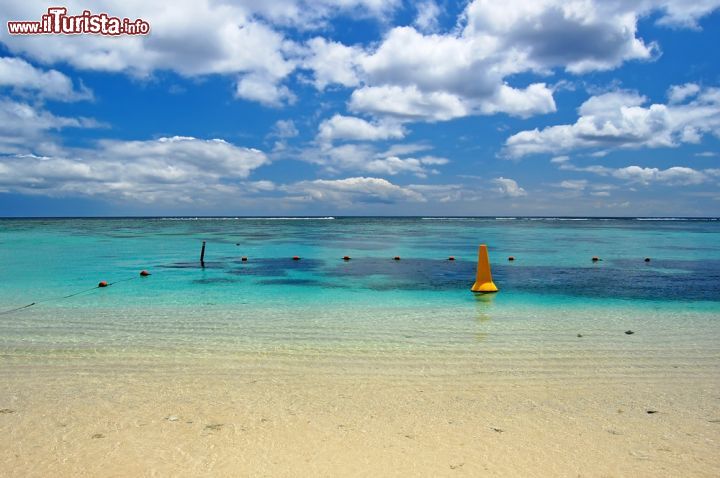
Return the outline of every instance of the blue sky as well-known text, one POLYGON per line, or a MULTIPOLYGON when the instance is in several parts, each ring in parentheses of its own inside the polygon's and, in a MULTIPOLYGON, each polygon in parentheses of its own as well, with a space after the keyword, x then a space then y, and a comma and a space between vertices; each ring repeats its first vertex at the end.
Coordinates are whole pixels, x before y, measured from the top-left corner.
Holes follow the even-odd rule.
POLYGON ((87 10, 149 21, 152 30, 147 37, 80 35, 9 36, 6 21, 39 19, 50 4, 11 0, 0 5, 3 30, 0 39, 0 216, 144 215, 477 215, 720 216, 720 57, 720 0, 691 3, 679 0, 595 1, 520 0, 463 2, 379 0, 178 1, 170 3, 131 1, 64 4, 72 15, 87 10))

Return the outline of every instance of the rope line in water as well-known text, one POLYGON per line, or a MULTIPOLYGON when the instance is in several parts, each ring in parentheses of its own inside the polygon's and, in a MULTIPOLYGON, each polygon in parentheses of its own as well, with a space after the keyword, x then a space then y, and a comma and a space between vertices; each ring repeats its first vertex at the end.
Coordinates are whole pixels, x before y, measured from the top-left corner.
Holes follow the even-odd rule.
MULTIPOLYGON (((96 286, 63 296, 49 298, 33 302, 26 305, 0 312, 0 315, 5 315, 20 311, 42 303, 66 299, 74 297, 80 295, 84 293, 90 292, 101 288, 100 285, 96 285, 96 286)), ((123 279, 108 283, 106 287, 123 282, 139 279, 142 276, 135 276, 123 279)))

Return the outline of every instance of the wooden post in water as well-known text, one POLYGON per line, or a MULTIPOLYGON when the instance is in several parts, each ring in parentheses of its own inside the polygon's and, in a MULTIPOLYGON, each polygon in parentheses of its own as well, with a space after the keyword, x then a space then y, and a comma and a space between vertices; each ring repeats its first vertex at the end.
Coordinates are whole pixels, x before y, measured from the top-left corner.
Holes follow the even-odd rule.
POLYGON ((203 241, 202 244, 201 252, 200 257, 200 261, 201 267, 205 267, 204 261, 205 249, 206 245, 206 241, 203 241))

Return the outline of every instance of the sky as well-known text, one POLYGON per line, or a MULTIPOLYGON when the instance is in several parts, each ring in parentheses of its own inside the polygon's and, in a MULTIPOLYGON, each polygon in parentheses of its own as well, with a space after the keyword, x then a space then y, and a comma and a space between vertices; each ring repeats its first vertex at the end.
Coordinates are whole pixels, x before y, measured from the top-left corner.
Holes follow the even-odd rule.
POLYGON ((478 0, 458 2, 435 0, 217 0, 52 2, 3 0, 0 11, 0 216, 209 215, 357 215, 720 216, 720 0, 478 0), (39 20, 50 6, 64 6, 72 16, 87 11, 149 22, 149 35, 9 35, 7 21, 39 20))

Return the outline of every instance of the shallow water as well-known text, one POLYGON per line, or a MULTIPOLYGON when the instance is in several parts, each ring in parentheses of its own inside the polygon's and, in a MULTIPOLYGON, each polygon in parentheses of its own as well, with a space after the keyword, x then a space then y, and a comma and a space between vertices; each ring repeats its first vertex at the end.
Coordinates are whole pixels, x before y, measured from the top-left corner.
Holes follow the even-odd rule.
POLYGON ((457 350, 475 353, 480 346, 509 347, 564 344, 568 337, 577 342, 576 334, 613 334, 634 328, 659 345, 693 343, 712 351, 720 332, 720 222, 713 220, 604 220, 429 218, 320 218, 316 219, 190 218, 146 219, 33 219, 0 221, 0 312, 36 302, 33 307, 0 315, 0 345, 4 350, 95 349, 106 347, 137 350, 155 348, 196 352, 271 347, 404 351, 457 350), (502 292, 491 296, 474 296, 468 289, 474 278, 476 246, 488 243, 495 280, 502 292), (198 264, 201 241, 207 241, 204 269, 198 264), (93 288, 101 279, 116 283, 105 289, 93 288), (153 271, 151 277, 139 278, 141 268, 153 271), (601 256, 602 262, 591 263, 591 256, 601 256))
POLYGON ((717 476, 720 465, 715 453, 720 436, 720 221, 710 220, 423 218, 160 218, 152 219, 0 219, 0 476, 297 476, 298 470, 307 476, 524 476, 717 476), (477 244, 488 243, 498 294, 472 295, 477 244), (207 243, 204 269, 198 263, 202 240, 207 243), (111 287, 95 288, 100 279, 111 287), (153 274, 141 279, 142 268, 153 274))

